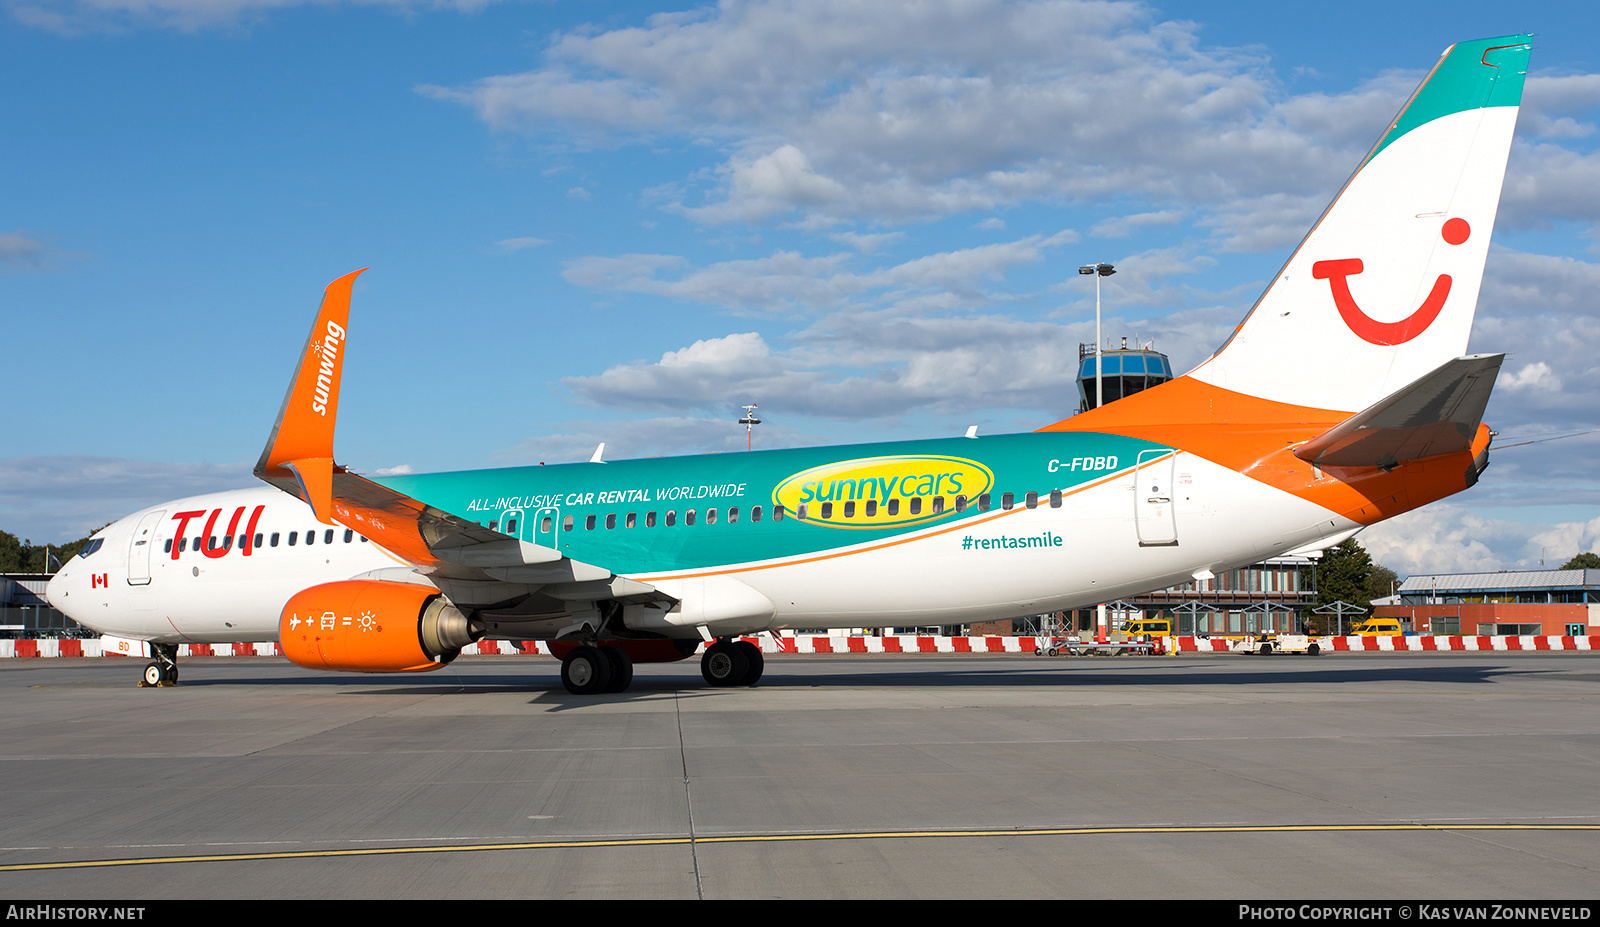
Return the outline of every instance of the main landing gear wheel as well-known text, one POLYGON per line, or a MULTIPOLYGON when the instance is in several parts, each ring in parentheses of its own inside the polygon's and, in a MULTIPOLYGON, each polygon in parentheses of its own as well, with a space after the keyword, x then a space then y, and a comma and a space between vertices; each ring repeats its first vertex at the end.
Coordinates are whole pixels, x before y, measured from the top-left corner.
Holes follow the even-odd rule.
POLYGON ((619 647, 607 645, 599 648, 600 652, 607 658, 610 664, 610 682, 604 690, 609 693, 619 693, 627 690, 631 684, 633 677, 633 662, 627 652, 619 647))
POLYGON ((577 695, 589 695, 604 692, 611 681, 612 661, 598 649, 587 644, 573 649, 563 661, 561 675, 563 684, 570 693, 577 695))
POLYGON ((160 685, 163 680, 164 673, 160 663, 153 662, 146 665, 141 682, 141 687, 155 687, 160 685))
POLYGON ((702 675, 706 682, 713 687, 730 687, 742 685, 749 671, 749 664, 744 650, 731 641, 721 640, 708 647, 702 657, 702 675))
POLYGON ((764 671, 764 657, 759 647, 747 641, 740 641, 735 645, 745 656, 747 664, 747 671, 740 685, 747 686, 752 686, 760 679, 764 671))

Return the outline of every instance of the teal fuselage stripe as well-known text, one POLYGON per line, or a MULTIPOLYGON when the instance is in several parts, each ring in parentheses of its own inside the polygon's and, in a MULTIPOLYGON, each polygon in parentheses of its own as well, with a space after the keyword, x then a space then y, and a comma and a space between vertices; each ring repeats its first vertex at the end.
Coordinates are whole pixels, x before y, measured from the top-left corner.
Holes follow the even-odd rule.
POLYGON ((964 512, 955 512, 952 482, 940 482, 938 469, 952 459, 972 461, 993 475, 990 512, 999 511, 1002 493, 1013 492, 1020 507, 1027 492, 1063 491, 1135 466, 1142 451, 1146 460, 1169 448, 1147 441, 1099 433, 1047 432, 1009 435, 764 451, 381 477, 374 481, 459 517, 505 530, 508 513, 518 518, 516 535, 527 541, 549 543, 551 538, 536 534, 540 513, 556 515, 554 541, 566 556, 630 575, 697 569, 799 556, 888 539, 977 517, 977 487, 968 482, 958 489, 972 502, 964 512), (792 502, 783 521, 773 521, 774 492, 793 476, 828 465, 878 458, 927 459, 924 475, 914 465, 901 466, 899 478, 849 480, 849 468, 813 483, 812 493, 830 493, 838 499, 832 524, 819 524, 820 502, 808 502, 808 520, 794 519, 792 502), (901 520, 862 528, 860 520, 841 526, 843 498, 891 490, 905 502, 901 520), (935 489, 946 498, 944 514, 928 515, 935 489), (927 497, 920 518, 909 515, 910 498, 927 497), (559 531, 562 518, 573 516, 575 531, 559 531), (696 525, 685 525, 685 510, 696 510, 696 525), (707 524, 706 510, 717 509, 717 522, 707 524), (656 512, 655 527, 644 527, 648 512, 656 512), (738 522, 729 523, 729 508, 739 508, 738 522), (751 519, 754 506, 762 507, 762 521, 751 519), (616 528, 605 528, 607 515, 616 515, 616 528), (676 525, 664 525, 668 511, 675 512, 676 525), (636 515, 636 527, 625 527, 628 513, 636 515), (595 529, 584 527, 589 515, 595 515, 595 529))

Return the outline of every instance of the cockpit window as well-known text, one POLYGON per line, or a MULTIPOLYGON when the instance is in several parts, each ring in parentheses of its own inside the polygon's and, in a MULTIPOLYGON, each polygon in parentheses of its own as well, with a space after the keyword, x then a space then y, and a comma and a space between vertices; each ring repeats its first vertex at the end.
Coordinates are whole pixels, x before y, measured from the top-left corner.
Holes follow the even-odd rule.
POLYGON ((77 556, 82 559, 86 559, 94 554, 103 546, 104 538, 93 538, 79 551, 77 556))

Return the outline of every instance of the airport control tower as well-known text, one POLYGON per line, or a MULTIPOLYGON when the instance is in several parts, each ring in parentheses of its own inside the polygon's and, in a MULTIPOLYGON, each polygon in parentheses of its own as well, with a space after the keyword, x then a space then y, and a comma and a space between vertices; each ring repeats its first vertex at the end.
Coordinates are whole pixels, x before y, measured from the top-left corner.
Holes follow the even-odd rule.
MULTIPOLYGON (((1153 343, 1141 348, 1129 348, 1124 336, 1121 349, 1104 350, 1101 356, 1101 381, 1104 385, 1106 404, 1174 378, 1168 356, 1154 350, 1153 343)), ((1095 344, 1080 344, 1080 363, 1077 381, 1081 412, 1097 406, 1096 397, 1096 363, 1095 344)))

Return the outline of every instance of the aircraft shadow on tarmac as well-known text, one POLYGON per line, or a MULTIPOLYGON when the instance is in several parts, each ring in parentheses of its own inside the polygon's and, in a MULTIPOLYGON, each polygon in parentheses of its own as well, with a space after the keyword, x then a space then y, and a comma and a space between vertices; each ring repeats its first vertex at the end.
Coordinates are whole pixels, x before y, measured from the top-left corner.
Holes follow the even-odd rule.
MULTIPOLYGON (((954 665, 887 672, 869 665, 844 669, 834 662, 828 672, 809 672, 790 661, 770 661, 767 674, 754 689, 907 688, 1014 688, 1176 687, 1200 689, 1268 685, 1347 685, 1395 683, 1489 684, 1517 677, 1559 675, 1564 679, 1579 677, 1549 669, 1526 669, 1477 663, 1464 665, 1396 666, 1369 664, 1358 666, 1275 667, 1219 666, 1196 661, 1189 667, 1172 665, 1151 671, 1148 664, 1082 666, 1055 664, 1044 667, 997 664, 981 668, 954 665)), ((601 702, 737 693, 737 689, 720 690, 705 686, 695 675, 653 675, 641 666, 628 692, 602 695, 574 696, 565 691, 552 666, 538 665, 526 672, 462 675, 445 670, 436 675, 408 678, 403 685, 385 685, 369 675, 344 673, 271 676, 208 677, 192 671, 180 685, 184 688, 219 686, 313 687, 319 689, 359 689, 367 695, 407 695, 539 693, 541 704, 567 710, 601 702)))

